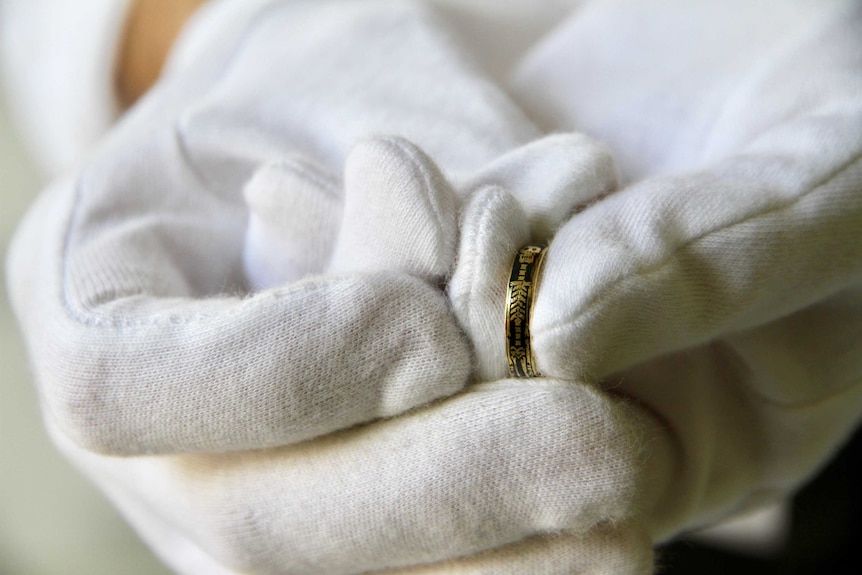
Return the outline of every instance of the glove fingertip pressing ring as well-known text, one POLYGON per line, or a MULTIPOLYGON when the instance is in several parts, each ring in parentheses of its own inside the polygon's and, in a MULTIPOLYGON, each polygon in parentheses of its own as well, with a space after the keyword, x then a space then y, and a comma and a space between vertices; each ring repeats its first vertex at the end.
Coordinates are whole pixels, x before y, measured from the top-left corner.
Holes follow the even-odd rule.
POLYGON ((509 376, 515 378, 525 378, 540 377, 541 373, 536 368, 531 346, 530 323, 532 308, 543 260, 548 249, 544 246, 526 245, 519 249, 513 261, 507 290, 506 309, 506 339, 509 376))

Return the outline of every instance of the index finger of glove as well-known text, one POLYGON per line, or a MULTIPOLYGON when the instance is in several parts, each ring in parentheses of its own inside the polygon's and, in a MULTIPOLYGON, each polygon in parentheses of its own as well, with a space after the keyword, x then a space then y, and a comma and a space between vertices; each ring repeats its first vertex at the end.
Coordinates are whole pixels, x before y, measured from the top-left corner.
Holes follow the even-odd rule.
POLYGON ((862 203, 858 182, 862 181, 862 133, 857 128, 862 108, 849 126, 842 117, 813 115, 799 119, 770 133, 741 153, 699 173, 653 178, 629 187, 577 215, 558 232, 549 248, 532 318, 532 337, 542 372, 556 377, 600 377, 647 359, 786 316, 857 282, 862 272, 862 245, 857 241, 862 203))
POLYGON ((226 199, 196 192, 194 177, 161 163, 170 178, 158 173, 139 180, 102 176, 104 180, 60 184, 37 202, 16 236, 9 260, 11 296, 29 347, 45 405, 62 429, 77 443, 95 451, 117 454, 161 453, 262 448, 292 443, 379 417, 392 415, 460 389, 469 373, 469 351, 450 314, 444 297, 425 283, 402 274, 357 275, 314 279, 248 296, 210 293, 213 285, 228 293, 241 257, 244 211, 226 199))

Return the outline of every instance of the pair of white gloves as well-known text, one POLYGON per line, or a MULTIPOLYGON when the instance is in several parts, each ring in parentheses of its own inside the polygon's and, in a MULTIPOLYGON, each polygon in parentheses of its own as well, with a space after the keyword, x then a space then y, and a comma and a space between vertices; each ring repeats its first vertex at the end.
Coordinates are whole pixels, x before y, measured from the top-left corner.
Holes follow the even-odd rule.
POLYGON ((643 574, 652 572, 652 545, 682 531, 787 496, 834 453, 862 416, 862 13, 855 2, 596 1, 565 7, 440 2, 233 0, 210 6, 191 27, 165 80, 115 128, 87 166, 42 194, 15 236, 8 263, 12 299, 28 344, 48 426, 62 450, 97 482, 168 565, 185 574, 643 574), (533 347, 541 379, 506 379, 504 310, 506 283, 515 250, 529 242, 550 242, 532 318, 533 347))

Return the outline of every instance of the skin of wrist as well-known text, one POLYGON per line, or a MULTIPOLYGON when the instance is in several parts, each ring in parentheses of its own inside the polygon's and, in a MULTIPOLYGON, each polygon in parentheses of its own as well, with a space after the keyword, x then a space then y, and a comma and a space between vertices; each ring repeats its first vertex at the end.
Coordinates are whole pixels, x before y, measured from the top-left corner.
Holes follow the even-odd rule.
POLYGON ((119 50, 115 75, 117 95, 122 106, 128 108, 156 83, 165 61, 174 43, 187 21, 206 0, 134 0, 130 8, 119 50))

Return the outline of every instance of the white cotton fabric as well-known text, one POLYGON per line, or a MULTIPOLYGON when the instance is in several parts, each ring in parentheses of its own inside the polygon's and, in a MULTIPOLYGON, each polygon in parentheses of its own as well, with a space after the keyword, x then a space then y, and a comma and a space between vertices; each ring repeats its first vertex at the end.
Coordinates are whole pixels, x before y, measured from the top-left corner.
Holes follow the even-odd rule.
POLYGON ((821 467, 856 427, 862 414, 862 12, 852 0, 786 2, 593 0, 555 3, 221 0, 204 9, 184 34, 163 81, 106 138, 83 171, 52 186, 35 205, 16 237, 9 259, 10 293, 29 346, 49 428, 62 449, 101 485, 161 557, 179 573, 352 574, 651 573, 651 543, 786 496, 821 467), (516 248, 530 240, 550 243, 533 311, 534 353, 543 379, 507 380, 503 317, 506 281, 516 248))
POLYGON ((81 445, 98 452, 127 455, 264 448, 296 442, 379 417, 392 416, 462 388, 469 372, 470 354, 441 294, 423 281, 396 271, 344 274, 334 269, 252 294, 242 294, 241 249, 246 214, 239 189, 234 198, 218 197, 200 181, 175 147, 175 136, 169 129, 151 148, 132 146, 125 158, 112 157, 109 166, 97 167, 77 182, 62 181, 42 196, 17 235, 8 264, 15 277, 12 295, 31 345, 44 351, 33 364, 44 393, 44 406, 63 431, 81 445), (31 266, 32 259, 55 264, 31 266), (114 170, 119 163, 131 169, 114 170))

